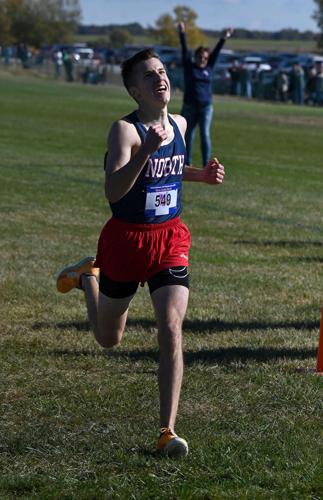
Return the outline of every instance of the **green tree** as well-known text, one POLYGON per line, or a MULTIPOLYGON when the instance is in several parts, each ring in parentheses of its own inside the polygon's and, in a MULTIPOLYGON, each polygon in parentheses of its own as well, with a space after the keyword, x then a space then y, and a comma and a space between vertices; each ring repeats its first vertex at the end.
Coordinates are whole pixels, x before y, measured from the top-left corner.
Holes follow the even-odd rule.
POLYGON ((323 0, 314 0, 317 6, 317 8, 314 13, 313 17, 316 21, 320 31, 318 38, 318 47, 322 49, 323 49, 323 0))
POLYGON ((197 27, 196 23, 197 15, 195 11, 185 6, 176 6, 174 9, 174 15, 165 14, 158 18, 156 24, 155 35, 159 42, 166 45, 177 46, 179 45, 179 39, 177 31, 177 27, 178 23, 183 22, 185 23, 188 41, 191 46, 204 45, 207 43, 207 39, 201 30, 197 27))
POLYGON ((156 26, 155 35, 157 39, 160 43, 165 45, 176 46, 178 37, 176 32, 175 25, 175 21, 170 14, 165 14, 160 16, 156 22, 156 26))
POLYGON ((11 21, 8 15, 6 7, 3 1, 0 1, 0 46, 3 46, 10 45, 13 41, 11 33, 11 21))
POLYGON ((43 32, 47 39, 47 43, 51 43, 56 41, 66 41, 70 40, 76 31, 81 19, 81 11, 79 3, 79 0, 34 0, 36 14, 36 18, 38 21, 39 33, 43 32))
POLYGON ((67 41, 75 31, 80 21, 81 13, 79 4, 79 0, 0 0, 0 42, 3 44, 23 42, 38 47, 44 44, 48 44, 67 41), (4 25, 5 31, 1 29, 4 25))
POLYGON ((133 42, 133 38, 126 29, 120 28, 113 28, 110 34, 110 42, 113 47, 121 47, 125 44, 133 42))

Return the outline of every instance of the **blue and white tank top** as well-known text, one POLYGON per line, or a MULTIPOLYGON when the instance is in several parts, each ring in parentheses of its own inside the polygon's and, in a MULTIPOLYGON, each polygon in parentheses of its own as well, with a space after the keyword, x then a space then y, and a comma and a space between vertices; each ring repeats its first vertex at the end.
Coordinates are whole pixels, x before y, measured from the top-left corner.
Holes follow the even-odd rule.
MULTIPOLYGON (((151 223, 156 224, 161 223, 176 217, 182 212, 182 205, 181 201, 183 168, 186 163, 186 147, 182 136, 174 119, 169 115, 168 117, 174 131, 174 138, 169 144, 163 145, 154 153, 149 158, 133 186, 128 193, 115 203, 109 203, 113 214, 118 219, 133 223, 151 223)), ((138 120, 136 111, 126 117, 130 122, 134 124, 143 143, 146 137, 147 131, 143 124, 138 120)))

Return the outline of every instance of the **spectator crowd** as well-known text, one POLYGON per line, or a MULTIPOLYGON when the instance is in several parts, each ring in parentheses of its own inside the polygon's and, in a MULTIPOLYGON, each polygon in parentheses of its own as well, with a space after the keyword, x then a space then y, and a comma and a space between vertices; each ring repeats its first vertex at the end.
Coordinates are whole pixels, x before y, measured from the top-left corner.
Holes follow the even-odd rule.
MULTIPOLYGON (((318 57, 310 63, 305 64, 299 63, 296 53, 288 65, 272 65, 261 62, 248 62, 248 56, 234 58, 234 54, 228 54, 224 60, 217 62, 214 70, 213 89, 214 94, 229 94, 243 97, 279 101, 283 103, 290 102, 299 105, 323 105, 323 57, 318 57)), ((21 43, 14 47, 0 47, 0 59, 2 66, 19 66, 24 69, 35 68, 58 80, 64 79, 68 82, 80 82, 94 84, 103 84, 116 81, 116 75, 120 75, 120 62, 129 56, 125 49, 117 51, 109 48, 104 48, 95 50, 81 44, 73 46, 55 46, 39 50, 30 50, 25 44, 21 43)), ((174 57, 164 61, 174 90, 178 89, 182 91, 184 87, 183 72, 180 55, 176 56, 174 51, 174 57)), ((160 56, 163 61, 162 52, 160 56)))
POLYGON ((323 62, 318 62, 312 66, 303 68, 300 63, 295 63, 289 71, 282 69, 275 71, 261 70, 260 65, 253 70, 248 69, 245 64, 234 61, 229 71, 231 84, 230 89, 230 94, 238 96, 243 96, 249 98, 253 97, 261 99, 270 97, 274 100, 278 100, 286 103, 290 101, 295 104, 303 105, 301 104, 323 105, 323 62))

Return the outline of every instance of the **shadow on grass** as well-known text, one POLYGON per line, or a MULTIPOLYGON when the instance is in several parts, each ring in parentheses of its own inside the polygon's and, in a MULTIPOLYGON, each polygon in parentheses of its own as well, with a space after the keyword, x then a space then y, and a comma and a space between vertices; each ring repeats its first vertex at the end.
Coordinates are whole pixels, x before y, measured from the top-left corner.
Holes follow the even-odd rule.
POLYGON ((323 241, 305 240, 259 240, 253 239, 255 240, 234 240, 233 244, 256 245, 263 246, 274 246, 283 247, 298 248, 302 248, 308 246, 323 247, 323 241))
POLYGON ((152 448, 144 447, 140 447, 140 446, 134 450, 130 448, 126 451, 131 455, 135 454, 139 456, 144 457, 147 459, 152 458, 155 462, 155 460, 159 460, 165 458, 160 455, 156 449, 152 448))
POLYGON ((225 321, 217 319, 208 319, 204 320, 196 319, 184 321, 184 328, 195 333, 216 332, 236 331, 237 330, 241 332, 252 331, 259 331, 281 329, 311 330, 319 328, 319 321, 248 321, 244 322, 236 321, 225 321))
MULTIPOLYGON (((188 330, 194 333, 215 333, 231 331, 238 331, 242 332, 251 331, 259 331, 280 329, 311 330, 319 330, 319 320, 315 321, 310 320, 306 321, 248 321, 244 322, 236 321, 225 321, 217 319, 196 319, 190 320, 188 319, 184 321, 184 330, 188 330)), ((40 322, 34 323, 33 328, 35 330, 51 329, 52 328, 62 330, 72 329, 81 332, 90 332, 90 324, 86 321, 66 321, 57 323, 47 322, 40 322)), ((145 329, 149 330, 156 329, 156 324, 154 320, 144 318, 136 319, 128 318, 127 326, 131 328, 145 329)))
POLYGON ((36 331, 49 329, 70 330, 68 329, 76 330, 80 332, 90 332, 91 330, 90 325, 88 321, 68 321, 60 322, 40 321, 42 322, 37 322, 33 324, 32 328, 36 331))
POLYGON ((308 262, 306 263, 314 262, 323 263, 323 257, 315 257, 317 256, 310 257, 312 256, 305 257, 307 256, 301 257, 294 257, 292 256, 285 259, 289 261, 304 262, 308 262))
MULTIPOLYGON (((184 353, 185 365, 192 365, 200 362, 204 363, 229 365, 238 362, 244 365, 250 361, 267 362, 280 359, 304 359, 316 356, 316 349, 311 349, 263 347, 258 348, 246 347, 222 347, 215 349, 204 349, 197 351, 188 351, 184 353)), ((319 321, 264 322, 260 321, 242 322, 227 322, 219 320, 186 320, 183 327, 195 333, 234 331, 260 331, 276 329, 319 330, 319 321)), ((158 351, 153 349, 145 350, 123 350, 119 348, 115 350, 65 349, 58 349, 47 352, 47 355, 59 357, 80 357, 85 356, 100 357, 104 356, 108 358, 140 361, 144 360, 158 362, 159 356, 158 351)), ((71 321, 58 323, 42 322, 34 324, 34 329, 39 330, 47 328, 74 329, 80 332, 90 332, 89 322, 76 322, 71 321)), ((155 328, 155 321, 147 319, 128 319, 128 326, 132 328, 151 329, 155 328)))
MULTIPOLYGON (((323 241, 289 240, 278 240, 274 241, 268 240, 255 240, 237 240, 233 241, 233 244, 238 245, 249 245, 274 247, 289 248, 296 249, 303 248, 309 246, 323 248, 323 241)), ((285 261, 308 262, 314 262, 323 263, 323 256, 282 256, 281 259, 285 261)))
MULTIPOLYGON (((234 363, 238 363, 244 365, 251 361, 265 363, 281 359, 285 360, 302 360, 316 357, 316 349, 285 348, 263 347, 259 348, 245 347, 221 347, 216 349, 204 349, 197 351, 184 351, 184 357, 185 365, 188 366, 200 363, 227 365, 234 363)), ((44 354, 57 357, 80 357, 85 356, 102 357, 106 357, 111 359, 133 361, 153 361, 158 363, 159 357, 158 350, 154 349, 140 350, 123 350, 119 348, 115 350, 93 350, 57 349, 48 351, 44 354)))

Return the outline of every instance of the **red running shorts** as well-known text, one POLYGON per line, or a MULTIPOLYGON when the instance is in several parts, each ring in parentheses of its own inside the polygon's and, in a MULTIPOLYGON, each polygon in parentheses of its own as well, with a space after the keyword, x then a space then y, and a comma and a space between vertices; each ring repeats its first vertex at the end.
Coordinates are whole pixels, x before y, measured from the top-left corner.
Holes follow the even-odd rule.
POLYGON ((190 234, 188 228, 178 217, 160 224, 137 224, 125 222, 113 217, 104 226, 99 239, 95 266, 100 268, 107 277, 116 281, 132 281, 145 282, 157 273, 165 269, 176 266, 189 266, 190 234))

